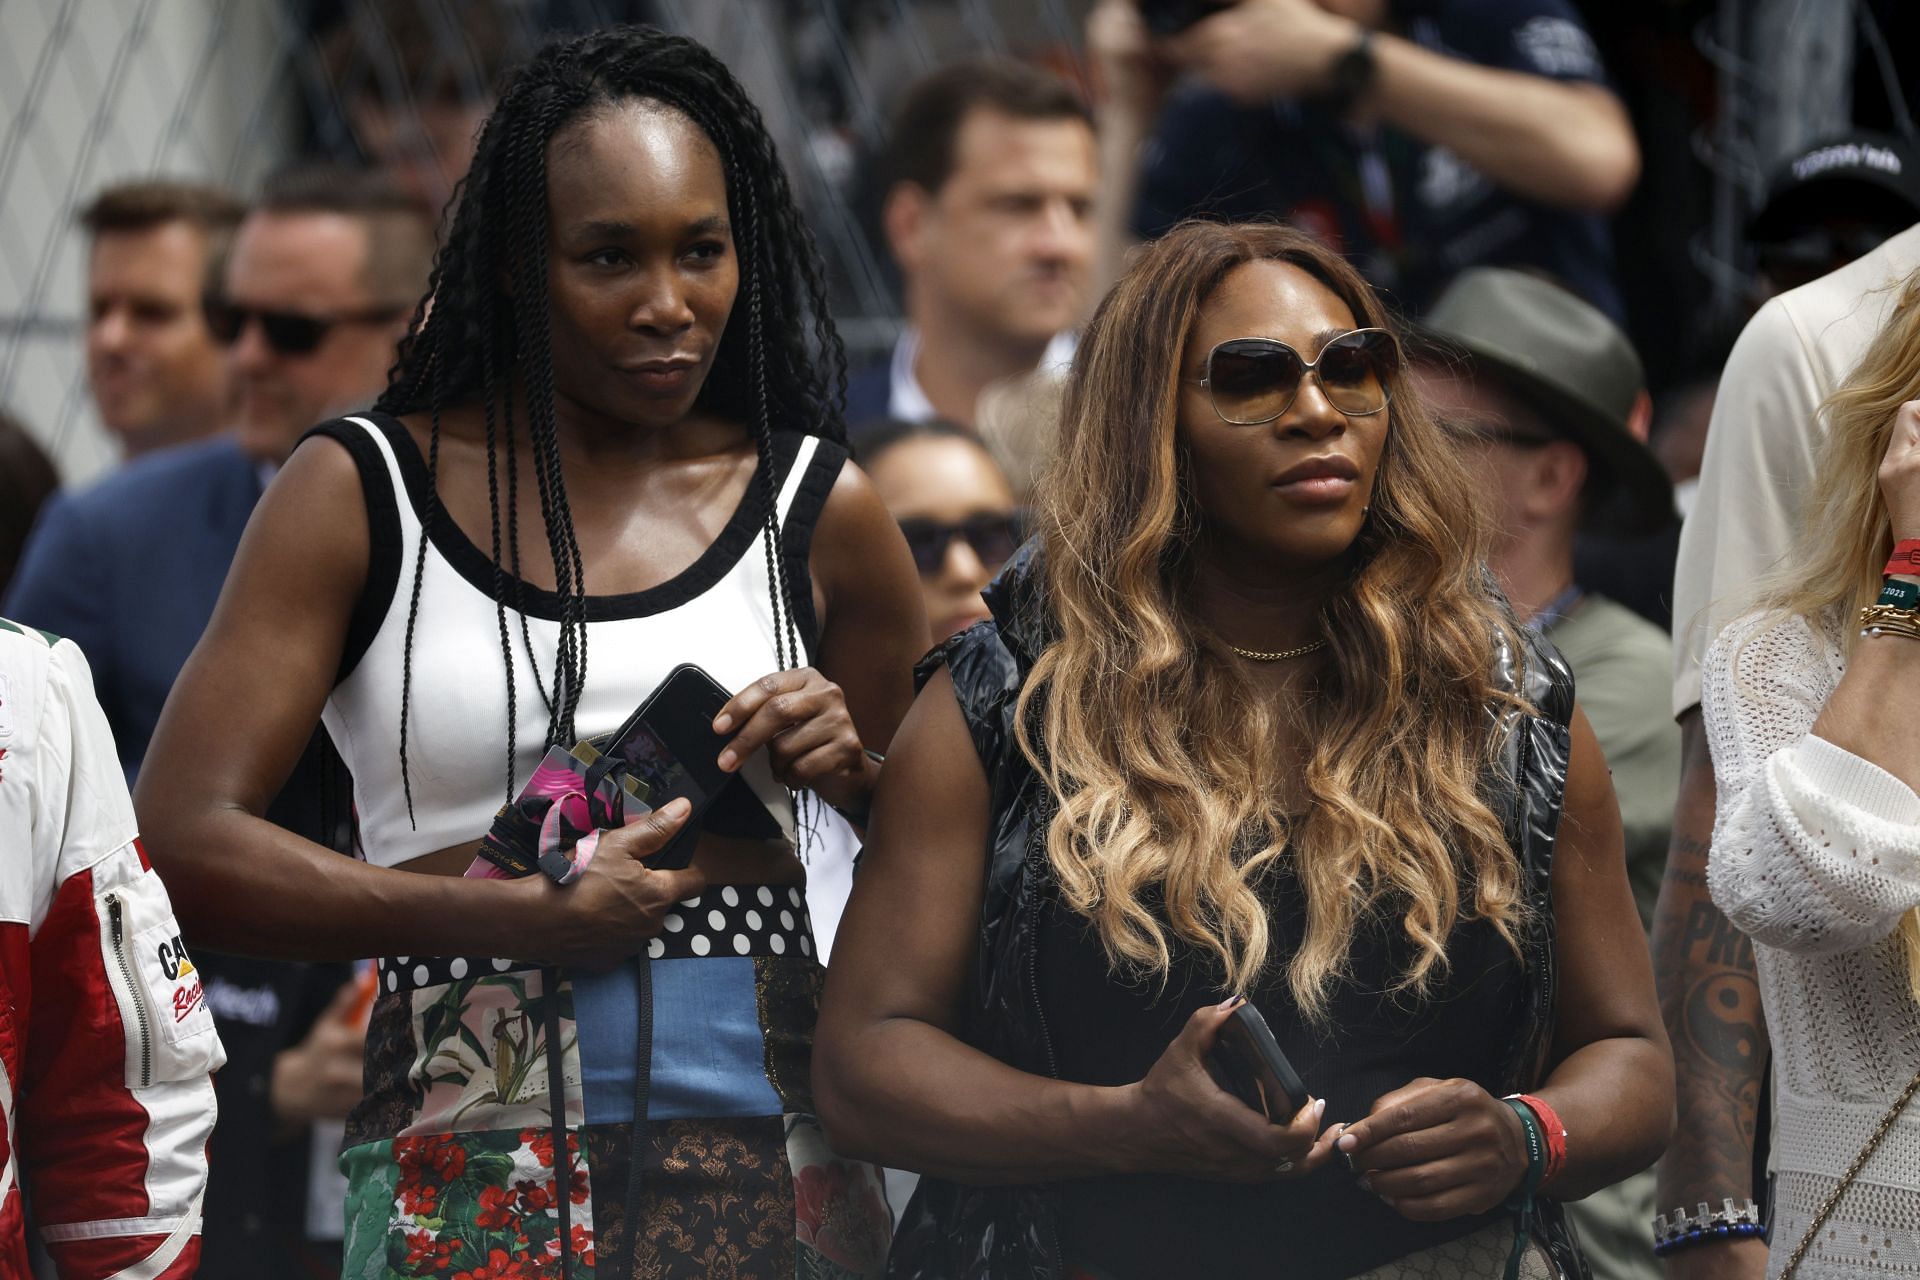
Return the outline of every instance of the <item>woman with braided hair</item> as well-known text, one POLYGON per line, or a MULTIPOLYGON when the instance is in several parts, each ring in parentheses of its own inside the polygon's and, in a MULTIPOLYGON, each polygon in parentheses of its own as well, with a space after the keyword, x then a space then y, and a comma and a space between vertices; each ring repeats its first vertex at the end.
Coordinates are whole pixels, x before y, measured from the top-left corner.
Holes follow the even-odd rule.
POLYGON ((298 958, 380 956, 362 1104, 348 1126, 347 1276, 871 1275, 884 1260, 890 1219, 873 1170, 835 1158, 813 1120, 808 1058, 821 975, 806 919, 794 793, 860 813, 912 694, 911 664, 927 643, 911 558, 886 510, 845 454, 837 406, 845 362, 826 310, 817 258, 758 112, 718 60, 694 42, 633 26, 548 45, 518 74, 483 129, 424 302, 378 408, 321 426, 296 452, 261 504, 215 617, 163 718, 143 792, 151 842, 197 939, 208 945, 298 958), (548 747, 608 733, 685 661, 736 692, 712 726, 728 741, 717 763, 766 808, 781 838, 709 822, 685 871, 647 866, 687 818, 682 800, 603 838, 576 883, 462 877, 495 811, 524 785, 548 747), (353 771, 362 861, 335 858, 258 818, 319 719, 353 771))

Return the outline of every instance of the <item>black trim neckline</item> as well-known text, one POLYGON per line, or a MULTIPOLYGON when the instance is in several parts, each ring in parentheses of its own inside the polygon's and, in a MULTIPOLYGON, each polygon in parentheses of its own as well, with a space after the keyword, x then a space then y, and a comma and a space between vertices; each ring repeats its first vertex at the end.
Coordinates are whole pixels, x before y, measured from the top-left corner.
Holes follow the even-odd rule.
MULTIPOLYGON (((411 505, 432 545, 458 574, 485 597, 533 618, 561 622, 564 596, 501 573, 510 589, 517 582, 521 597, 499 600, 494 594, 494 566, 490 556, 478 548, 439 503, 427 514, 427 464, 409 430, 393 415, 372 411, 356 415, 376 425, 385 435, 397 458, 411 505)), ((762 485, 750 479, 742 498, 722 530, 694 562, 667 580, 642 591, 585 597, 585 621, 604 622, 644 617, 676 609, 710 590, 734 568, 764 527, 767 513, 762 485)), ((775 493, 781 491, 804 437, 791 431, 774 433, 775 493)))

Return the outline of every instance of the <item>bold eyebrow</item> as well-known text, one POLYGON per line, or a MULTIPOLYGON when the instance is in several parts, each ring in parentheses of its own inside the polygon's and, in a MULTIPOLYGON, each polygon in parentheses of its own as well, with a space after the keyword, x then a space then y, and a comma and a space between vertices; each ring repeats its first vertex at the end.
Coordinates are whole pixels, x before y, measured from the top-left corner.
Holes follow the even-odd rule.
POLYGON ((620 239, 634 235, 637 229, 633 223, 616 219, 601 220, 597 219, 580 224, 577 229, 579 235, 585 238, 600 239, 620 239))
MULTIPOLYGON (((576 235, 586 239, 624 239, 639 236, 640 230, 636 224, 622 219, 593 219, 580 224, 576 227, 576 235)), ((682 235, 690 236, 727 234, 729 229, 727 218, 716 214, 698 219, 688 225, 682 235)))
POLYGON ((1331 341, 1344 335, 1353 330, 1336 328, 1328 328, 1316 332, 1314 336, 1314 348, 1316 352, 1323 350, 1331 341))

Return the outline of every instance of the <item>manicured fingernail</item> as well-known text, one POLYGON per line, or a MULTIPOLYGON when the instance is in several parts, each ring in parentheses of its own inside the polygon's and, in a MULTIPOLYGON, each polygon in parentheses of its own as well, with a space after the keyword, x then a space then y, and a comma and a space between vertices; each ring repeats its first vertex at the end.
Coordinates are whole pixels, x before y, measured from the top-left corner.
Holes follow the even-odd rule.
POLYGON ((713 724, 713 731, 717 734, 727 733, 732 726, 733 720, 731 714, 722 714, 716 718, 713 724))
POLYGON ((1357 1149, 1358 1141, 1350 1132, 1343 1131, 1336 1144, 1339 1149, 1344 1152, 1351 1152, 1357 1149))
POLYGON ((1245 997, 1241 995, 1235 994, 1224 1001, 1217 1007, 1224 1012, 1230 1011, 1236 1008, 1241 1004, 1245 1002, 1245 997))
POLYGON ((691 809, 691 802, 683 797, 674 799, 662 808, 660 812, 666 817, 672 820, 679 820, 687 816, 691 809))
POLYGON ((1315 1101, 1314 1106, 1314 1121, 1317 1126, 1324 1115, 1327 1101, 1323 1098, 1315 1101))
POLYGON ((737 759, 735 752, 729 748, 721 752, 717 761, 719 767, 724 771, 731 771, 735 766, 737 759))

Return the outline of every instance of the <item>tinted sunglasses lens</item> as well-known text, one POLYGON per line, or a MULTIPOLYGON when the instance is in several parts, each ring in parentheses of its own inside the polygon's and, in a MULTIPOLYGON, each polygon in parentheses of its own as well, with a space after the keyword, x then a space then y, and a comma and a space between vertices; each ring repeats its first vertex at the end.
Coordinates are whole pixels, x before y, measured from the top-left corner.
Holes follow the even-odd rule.
POLYGON ((901 521, 900 526, 919 574, 926 576, 938 571, 945 556, 953 531, 946 526, 927 520, 910 519, 901 521))
POLYGON ((1018 548, 1020 541, 1020 524, 1017 516, 981 516, 968 521, 964 528, 964 536, 984 565, 989 569, 996 570, 1007 562, 1018 548))
POLYGON ((1398 365, 1398 349, 1390 335, 1380 331, 1360 331, 1337 338, 1323 350, 1317 367, 1321 383, 1331 403, 1347 414, 1368 414, 1384 408, 1389 398, 1389 380, 1398 365))
POLYGON ((326 322, 295 314, 271 312, 264 312, 259 314, 269 343, 279 353, 285 355, 303 355, 312 352, 324 338, 330 326, 326 322))
POLYGON ((1304 367, 1298 355, 1281 343, 1259 340, 1235 340, 1215 348, 1210 357, 1207 375, 1214 406, 1224 420, 1242 425, 1270 421, 1285 412, 1297 392, 1304 367))

